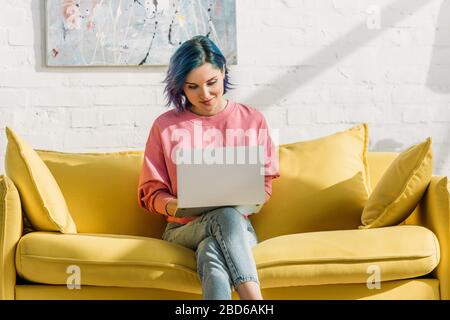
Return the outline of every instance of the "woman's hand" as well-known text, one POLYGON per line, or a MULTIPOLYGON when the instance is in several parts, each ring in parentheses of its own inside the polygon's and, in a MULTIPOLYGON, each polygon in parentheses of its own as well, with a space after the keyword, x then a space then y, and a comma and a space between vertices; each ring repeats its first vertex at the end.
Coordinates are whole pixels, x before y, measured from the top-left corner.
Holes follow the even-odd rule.
POLYGON ((177 209, 177 202, 178 204, 176 197, 175 199, 168 200, 170 201, 166 204, 166 211, 168 215, 173 216, 174 216, 175 213, 177 209))

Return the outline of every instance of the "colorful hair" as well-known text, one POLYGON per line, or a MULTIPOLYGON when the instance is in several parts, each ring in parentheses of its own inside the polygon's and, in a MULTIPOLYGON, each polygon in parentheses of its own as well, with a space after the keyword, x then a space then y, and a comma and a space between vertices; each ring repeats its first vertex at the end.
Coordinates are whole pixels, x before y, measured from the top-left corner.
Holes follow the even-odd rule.
POLYGON ((196 36, 191 39, 184 42, 175 52, 171 57, 166 77, 163 82, 166 83, 164 91, 167 103, 166 106, 174 105, 177 110, 181 112, 192 107, 192 105, 184 94, 183 88, 187 75, 194 69, 206 63, 210 63, 219 70, 225 70, 223 88, 224 86, 224 95, 228 90, 232 89, 229 81, 228 70, 226 64, 226 60, 222 53, 212 40, 205 36, 196 36))

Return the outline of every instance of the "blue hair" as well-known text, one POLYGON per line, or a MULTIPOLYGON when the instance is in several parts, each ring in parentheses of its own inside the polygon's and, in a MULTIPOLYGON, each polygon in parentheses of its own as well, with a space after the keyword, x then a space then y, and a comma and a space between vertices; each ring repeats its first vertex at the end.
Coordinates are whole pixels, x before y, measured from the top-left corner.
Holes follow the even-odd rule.
POLYGON ((224 95, 228 90, 232 89, 229 80, 228 69, 226 65, 226 59, 220 50, 212 40, 205 36, 195 36, 189 40, 185 41, 175 52, 171 57, 166 77, 163 82, 166 84, 164 91, 167 103, 166 104, 167 107, 173 105, 177 110, 181 112, 192 107, 192 105, 185 95, 183 90, 183 86, 187 76, 192 70, 206 63, 210 63, 219 70, 224 70, 224 95))

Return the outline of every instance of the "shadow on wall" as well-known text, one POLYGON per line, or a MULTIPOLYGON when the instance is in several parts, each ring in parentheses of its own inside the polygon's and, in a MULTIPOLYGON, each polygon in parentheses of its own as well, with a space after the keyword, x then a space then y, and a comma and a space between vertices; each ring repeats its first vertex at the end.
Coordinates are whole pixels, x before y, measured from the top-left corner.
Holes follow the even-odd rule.
MULTIPOLYGON (((368 28, 366 22, 357 25, 346 34, 333 42, 330 45, 297 64, 297 69, 301 71, 288 73, 273 79, 272 83, 278 90, 279 94, 268 98, 265 105, 273 105, 277 103, 279 99, 297 90, 310 81, 319 76, 328 69, 338 64, 340 60, 345 58, 357 50, 383 34, 389 28, 394 26, 430 2, 426 0, 397 0, 380 10, 381 24, 379 28, 368 28)), ((442 37, 442 41, 448 40, 450 35, 450 11, 449 9, 450 1, 445 1, 441 8, 438 24, 440 31, 436 33, 437 40, 435 44, 439 44, 439 38, 442 37)), ((376 142, 371 149, 374 151, 380 150, 385 151, 399 151, 404 147, 402 143, 392 139, 383 139, 376 142)), ((449 86, 446 89, 450 91, 450 71, 446 74, 441 73, 439 81, 443 82, 442 75, 445 79, 449 86)), ((263 93, 264 88, 255 92, 247 98, 251 101, 254 100, 263 93)), ((437 61, 431 61, 432 65, 438 63, 437 61)), ((450 57, 444 57, 450 61, 450 57)), ((437 77, 432 74, 431 77, 437 77)))
POLYGON ((396 141, 392 139, 382 139, 378 141, 377 141, 372 148, 373 151, 384 151, 401 152, 404 146, 403 144, 396 141))
MULTIPOLYGON (((276 86, 280 93, 278 97, 284 97, 305 84, 317 77, 328 69, 336 65, 341 60, 345 58, 358 49, 362 47, 382 34, 386 29, 395 25, 402 20, 408 17, 408 13, 417 11, 429 1, 425 0, 418 0, 414 1, 408 0, 397 0, 385 8, 380 10, 381 24, 379 28, 369 28, 366 22, 357 25, 346 34, 315 54, 297 64, 299 70, 301 66, 301 72, 289 73, 274 79, 272 83, 276 86)), ((261 94, 265 89, 262 89, 249 96, 248 100, 253 100, 261 94)), ((269 96, 266 105, 272 105, 277 103, 277 97, 272 97, 271 101, 269 96)))
MULTIPOLYGON (((314 79, 330 68, 338 64, 343 59, 379 36, 386 30, 406 18, 429 2, 428 0, 397 0, 380 10, 381 24, 380 28, 368 28, 366 22, 357 25, 346 34, 329 45, 296 65, 299 72, 291 72, 273 79, 272 83, 278 90, 279 94, 267 97, 265 105, 276 105, 279 99, 288 95, 314 79)), ((450 56, 446 57, 440 50, 436 50, 436 46, 443 44, 447 45, 450 37, 450 1, 443 0, 440 8, 435 37, 434 48, 426 86, 434 91, 444 94, 450 94, 450 72, 445 72, 433 66, 444 64, 450 68, 450 56)), ((92 68, 79 67, 75 68, 46 67, 46 18, 44 1, 32 0, 30 5, 32 9, 34 27, 36 72, 73 73, 91 72, 92 68)), ((158 73, 165 72, 165 67, 140 68, 132 67, 102 67, 94 69, 96 73, 126 72, 131 73, 158 73)), ((376 141, 373 150, 395 151, 399 150, 404 146, 400 142, 390 139, 376 141)), ((247 100, 251 101, 263 94, 265 89, 263 88, 248 96, 247 100)), ((444 159, 448 158, 450 150, 442 150, 444 159)), ((445 140, 450 140, 450 130, 445 140)))
MULTIPOLYGON (((446 54, 450 45, 450 0, 443 0, 439 10, 439 14, 435 29, 435 36, 433 46, 433 50, 429 67, 429 70, 426 84, 429 89, 438 94, 450 94, 450 55, 446 54)), ((440 157, 442 161, 447 161, 450 155, 450 147, 440 149, 440 157)), ((448 126, 447 132, 443 141, 450 142, 450 126, 448 126)))
POLYGON ((450 73, 448 72, 450 69, 450 56, 444 54, 440 49, 446 49, 450 44, 450 1, 446 0, 443 0, 439 10, 439 14, 435 28, 435 34, 433 46, 433 50, 429 67, 429 71, 426 84, 428 88, 434 92, 444 94, 450 94, 450 73))

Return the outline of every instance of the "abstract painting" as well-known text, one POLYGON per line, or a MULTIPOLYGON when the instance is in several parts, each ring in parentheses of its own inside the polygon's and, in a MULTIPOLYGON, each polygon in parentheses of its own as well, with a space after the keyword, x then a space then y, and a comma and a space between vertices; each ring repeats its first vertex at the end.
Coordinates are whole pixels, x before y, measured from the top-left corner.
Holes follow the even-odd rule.
POLYGON ((206 35, 217 44, 226 58, 229 64, 237 64, 236 35, 236 19, 235 0, 46 0, 47 50, 47 66, 123 66, 168 65, 170 57, 180 44, 196 35, 206 35))

